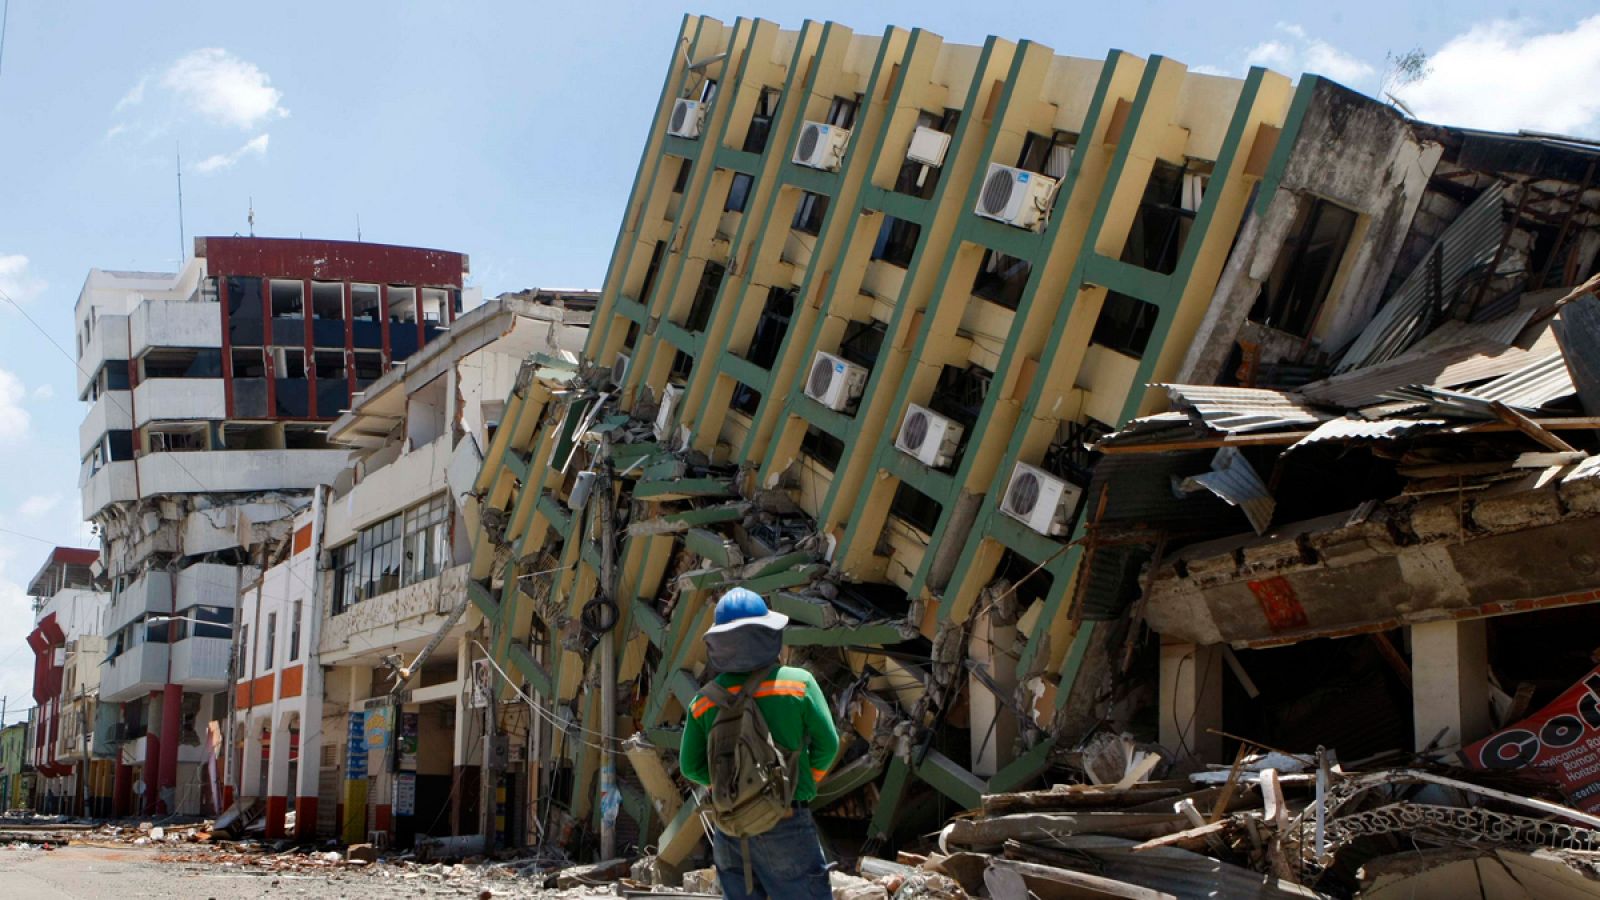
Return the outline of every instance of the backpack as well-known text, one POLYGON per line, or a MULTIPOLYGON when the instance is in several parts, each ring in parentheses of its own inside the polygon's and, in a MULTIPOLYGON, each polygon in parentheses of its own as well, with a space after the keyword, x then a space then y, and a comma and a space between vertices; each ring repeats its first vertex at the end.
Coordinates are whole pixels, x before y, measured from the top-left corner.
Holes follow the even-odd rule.
POLYGON ((737 694, 712 681, 702 689, 702 694, 718 706, 718 714, 707 735, 707 755, 711 786, 708 815, 713 825, 727 836, 740 839, 747 884, 752 881, 752 866, 748 851, 748 838, 767 832, 793 813, 791 805, 797 780, 798 752, 786 752, 776 745, 754 696, 762 682, 772 674, 775 665, 751 674, 737 694))

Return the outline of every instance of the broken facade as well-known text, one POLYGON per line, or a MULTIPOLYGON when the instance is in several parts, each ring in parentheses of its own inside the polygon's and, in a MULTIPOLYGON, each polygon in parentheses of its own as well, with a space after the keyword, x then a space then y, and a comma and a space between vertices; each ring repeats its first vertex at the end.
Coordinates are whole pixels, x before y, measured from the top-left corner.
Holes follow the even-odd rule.
POLYGON ((1157 453, 1121 468, 1100 461, 1096 440, 1166 402, 1150 383, 1305 384, 1353 359, 1376 367, 1452 320, 1468 339, 1507 333, 1508 292, 1592 270, 1587 184, 1553 184, 1536 160, 1493 166, 1484 142, 1519 140, 1423 126, 1321 77, 1290 83, 1261 69, 1240 80, 1191 73, 1169 58, 1065 59, 1032 42, 957 47, 921 30, 860 37, 830 22, 787 32, 765 22, 687 18, 674 53, 583 360, 576 370, 543 360, 524 368, 477 483, 472 598, 493 629, 502 717, 527 714, 542 723, 527 751, 544 764, 524 798, 537 822, 526 838, 585 848, 635 834, 668 870, 689 855, 701 831, 671 767, 684 706, 708 674, 701 640, 716 595, 736 583, 759 591, 795 622, 785 639, 832 695, 847 742, 815 805, 826 828, 872 845, 1069 763, 1081 742, 1108 723, 1170 738, 1174 756, 1216 756, 1223 740, 1198 724, 1175 736, 1145 718, 1176 695, 1189 711, 1219 680, 1227 657, 1155 648, 1135 607, 1147 565, 1202 535, 1269 526, 1274 513, 1250 464, 1173 468, 1157 453), (1451 229, 1494 244, 1458 253, 1451 229))

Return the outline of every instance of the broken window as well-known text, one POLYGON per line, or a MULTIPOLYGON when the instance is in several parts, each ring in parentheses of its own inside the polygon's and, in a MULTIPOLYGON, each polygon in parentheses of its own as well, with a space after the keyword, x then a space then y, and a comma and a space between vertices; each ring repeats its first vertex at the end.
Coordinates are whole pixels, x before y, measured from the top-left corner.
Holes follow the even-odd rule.
POLYGON ((1182 167, 1158 159, 1153 167, 1121 257, 1121 261, 1162 274, 1170 274, 1175 270, 1193 222, 1203 184, 1201 176, 1182 167))
POLYGON ((972 288, 973 294, 1010 310, 1017 310, 1032 269, 1030 261, 1007 255, 991 249, 986 249, 972 288))
POLYGON ((326 429, 315 426, 288 424, 282 427, 282 449, 332 449, 332 445, 326 440, 326 429))
POLYGON ((770 369, 777 358, 792 317, 797 294, 794 290, 774 286, 769 289, 746 356, 747 361, 764 369, 770 369))
POLYGON ((346 358, 344 352, 319 350, 314 353, 314 367, 315 377, 320 380, 344 379, 346 375, 346 358))
POLYGON ((908 268, 914 256, 922 227, 913 222, 891 216, 885 216, 871 255, 871 259, 884 261, 901 268, 908 268))
POLYGON ((1297 213, 1266 281, 1262 284, 1250 315, 1252 321, 1301 337, 1307 337, 1315 324, 1342 261, 1357 220, 1357 213, 1322 199, 1301 196, 1297 213))
POLYGON ((666 245, 666 241, 657 241, 654 246, 636 299, 641 303, 648 305, 651 292, 660 268, 666 245))
POLYGON ((206 441, 206 428, 203 424, 196 426, 167 426, 149 429, 146 434, 146 452, 194 452, 207 450, 206 441))
POLYGON ((692 371, 694 361, 692 357, 681 351, 675 351, 669 375, 674 382, 681 384, 687 381, 692 371))
POLYGON ((744 212, 748 201, 753 179, 751 175, 739 172, 733 175, 728 195, 724 205, 724 211, 739 212, 744 212))
POLYGON ((623 347, 624 352, 631 352, 636 345, 640 329, 638 322, 629 320, 628 329, 625 335, 623 347))
POLYGON ((734 409, 754 417, 762 399, 762 395, 753 388, 742 383, 737 383, 731 397, 730 406, 734 409))
MULTIPOLYGON (((895 192, 925 199, 931 198, 936 190, 943 166, 928 166, 907 157, 902 163, 893 188, 895 192)), ((928 128, 952 136, 959 121, 959 111, 947 108, 943 113, 919 112, 916 127, 928 128)))
POLYGON ((703 270, 699 283, 693 296, 688 314, 683 324, 686 329, 692 332, 703 331, 709 322, 716 297, 721 288, 726 272, 725 265, 713 262, 707 262, 703 270))
POLYGON ((351 329, 354 346, 376 349, 382 348, 382 300, 379 285, 353 284, 351 288, 352 321, 351 329))
POLYGON ((766 149, 773 121, 776 115, 781 93, 778 89, 764 88, 760 92, 742 148, 744 152, 760 154, 766 149))
POLYGON ((357 388, 363 388, 383 375, 382 353, 372 352, 356 351, 354 355, 355 373, 357 388))
POLYGON ((262 425, 225 424, 222 431, 222 443, 227 450, 282 449, 282 443, 279 437, 280 431, 276 426, 262 425))
POLYGON ((305 351, 300 348, 273 348, 274 388, 274 415, 279 417, 306 418, 310 416, 310 384, 307 376, 305 351))
POLYGON ((852 97, 837 96, 831 101, 826 120, 827 124, 850 130, 854 126, 861 98, 861 94, 857 94, 852 97))
POLYGON ((355 598, 357 602, 387 593, 399 587, 402 567, 402 516, 397 514, 361 530, 356 542, 358 594, 355 598))
POLYGON ((840 344, 839 355, 848 360, 870 370, 874 367, 881 347, 886 335, 886 325, 875 320, 865 322, 851 321, 846 325, 845 332, 840 344))
POLYGON ((993 372, 973 364, 962 368, 946 365, 941 370, 938 381, 928 405, 930 409, 961 424, 969 431, 975 426, 982 412, 992 382, 993 372))
POLYGON ((265 367, 261 348, 252 347, 250 348, 234 348, 230 353, 233 379, 247 378, 265 378, 265 367))
POLYGON ((820 233, 829 205, 829 197, 820 194, 804 191, 790 227, 801 232, 815 236, 820 233))
POLYGON ((319 347, 344 347, 346 342, 344 295, 344 285, 340 283, 315 282, 312 286, 313 345, 319 347))
POLYGON ((168 378, 221 378, 221 349, 158 349, 149 351, 140 359, 143 379, 168 378))
POLYGON ((681 193, 685 190, 690 174, 692 166, 692 160, 685 158, 680 160, 679 168, 672 189, 672 193, 681 193))
POLYGON ((1142 358, 1152 334, 1160 310, 1154 305, 1120 293, 1108 292, 1091 336, 1091 342, 1136 358, 1142 358))
POLYGON ((801 445, 801 451, 811 458, 829 472, 835 471, 844 453, 844 443, 833 435, 815 426, 810 426, 805 433, 801 445))
POLYGON ((288 662, 294 662, 299 659, 300 649, 300 634, 302 622, 303 600, 294 600, 292 608, 292 612, 290 621, 288 662))
POLYGON ((1094 465, 1101 455, 1091 448, 1113 430, 1103 422, 1090 418, 1083 422, 1067 422, 1058 427, 1056 438, 1047 450, 1041 465, 1044 470, 1080 486, 1087 486, 1090 482, 1094 465))
POLYGON ((424 344, 432 340, 445 331, 446 327, 448 297, 447 292, 441 289, 425 288, 420 290, 419 305, 419 314, 422 325, 422 340, 424 344))
POLYGON ((231 276, 226 279, 228 319, 230 343, 236 345, 264 344, 262 279, 253 277, 231 276))
POLYGON ((304 284, 298 281, 273 280, 270 284, 270 300, 273 319, 303 319, 305 314, 304 299, 304 284))
POLYGON ((390 358, 397 361, 406 359, 418 349, 420 339, 417 329, 418 316, 417 291, 411 287, 389 286, 387 300, 387 312, 389 323, 390 358))
POLYGON ((231 639, 235 610, 231 607, 199 605, 185 610, 185 617, 177 621, 177 640, 184 640, 190 637, 218 639, 231 639), (190 619, 194 620, 192 625, 190 619))
POLYGON ((1070 164, 1077 135, 1058 131, 1050 136, 1031 132, 1026 136, 1016 167, 1021 169, 1046 175, 1059 181, 1065 178, 1070 164))
POLYGON ((446 495, 441 494, 412 508, 405 513, 405 563, 402 584, 412 584, 432 578, 443 570, 449 563, 448 523, 449 517, 449 505, 446 495))
POLYGON ((356 579, 356 544, 352 542, 332 549, 333 588, 332 615, 339 615, 355 603, 358 597, 358 585, 356 579))
POLYGON ((943 508, 932 498, 913 487, 909 483, 902 481, 897 488, 891 503, 890 512, 922 533, 929 534, 936 528, 943 508))

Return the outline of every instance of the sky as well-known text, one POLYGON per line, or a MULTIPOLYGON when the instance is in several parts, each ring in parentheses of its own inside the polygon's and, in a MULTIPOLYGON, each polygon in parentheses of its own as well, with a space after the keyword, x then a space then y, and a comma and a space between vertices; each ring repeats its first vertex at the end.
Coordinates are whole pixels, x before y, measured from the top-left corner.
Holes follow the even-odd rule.
POLYGON ((29 702, 33 662, 23 640, 34 619, 24 587, 53 544, 95 545, 79 513, 77 427, 87 407, 76 400, 73 361, 55 345, 72 348, 72 308, 89 267, 175 271, 196 235, 246 233, 251 208, 259 235, 363 240, 457 250, 470 254, 471 280, 489 295, 522 288, 599 288, 683 13, 764 18, 788 27, 827 18, 872 35, 889 25, 926 28, 953 42, 980 44, 988 34, 1038 41, 1063 54, 1101 58, 1111 49, 1170 57, 1203 71, 1238 75, 1259 64, 1295 77, 1308 70, 1373 94, 1385 83, 1386 56, 1421 48, 1432 60, 1427 76, 1394 92, 1419 119, 1502 130, 1527 129, 1600 138, 1600 19, 1592 0, 1450 4, 1447 16, 1436 2, 1355 0, 1317 5, 1129 0, 1114 3, 906 2, 714 0, 689 9, 669 2, 511 3, 297 2, 206 4, 0 0, 6 7, 0 58, 0 292, 22 308, 0 299, 0 473, 0 582, 0 688, 11 722, 29 702), (177 173, 181 157, 183 235, 180 241, 177 173))

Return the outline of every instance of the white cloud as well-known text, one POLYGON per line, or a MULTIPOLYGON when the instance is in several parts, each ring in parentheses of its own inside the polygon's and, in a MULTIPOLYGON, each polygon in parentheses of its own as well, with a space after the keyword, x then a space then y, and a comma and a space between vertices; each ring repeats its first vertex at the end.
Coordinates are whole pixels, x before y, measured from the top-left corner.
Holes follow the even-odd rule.
POLYGON ((1302 26, 1290 23, 1278 23, 1275 27, 1278 37, 1260 42, 1245 53, 1245 66, 1260 65, 1297 78, 1302 72, 1324 76, 1353 87, 1362 88, 1378 73, 1373 66, 1337 48, 1323 40, 1311 37, 1302 26))
POLYGON ((269 134, 262 133, 231 152, 209 156, 196 164, 195 169, 202 174, 208 174, 228 169, 248 155, 265 156, 268 148, 269 134))
POLYGON ((28 257, 20 254, 0 254, 0 290, 18 303, 27 303, 41 295, 47 286, 45 281, 32 274, 28 257))
POLYGON ((1478 24, 1443 45, 1430 56, 1428 76, 1395 92, 1419 118, 1447 124, 1510 131, 1521 129, 1593 136, 1600 135, 1600 95, 1592 87, 1600 82, 1600 14, 1575 23, 1569 30, 1536 32, 1526 22, 1494 21, 1478 24))
POLYGON ((49 495, 36 495, 26 498, 18 508, 18 515, 25 518, 37 518, 50 512, 58 506, 62 498, 60 494, 51 494, 49 495))
POLYGON ((116 113, 136 105, 142 103, 149 78, 148 76, 140 79, 118 102, 113 109, 116 113))
POLYGON ((190 53, 177 60, 162 76, 161 85, 175 94, 183 103, 210 121, 243 129, 252 129, 263 121, 288 116, 288 112, 281 104, 282 92, 270 86, 270 77, 254 64, 241 59, 220 48, 204 48, 190 53))
POLYGON ((32 391, 32 397, 36 400, 49 400, 55 398, 55 391, 53 386, 48 383, 44 383, 35 387, 32 391))
POLYGON ((8 370, 0 369, 0 444, 15 443, 27 435, 31 422, 30 415, 23 405, 27 392, 22 380, 8 370))

